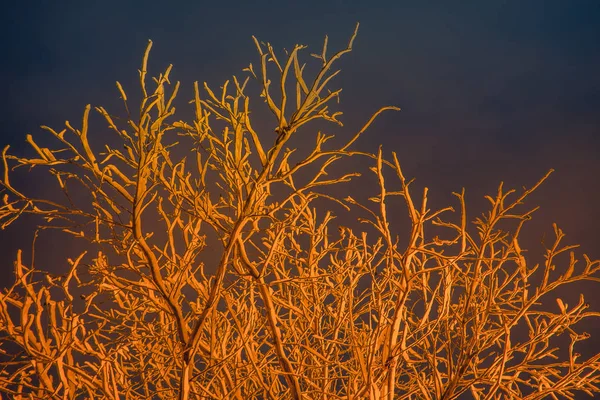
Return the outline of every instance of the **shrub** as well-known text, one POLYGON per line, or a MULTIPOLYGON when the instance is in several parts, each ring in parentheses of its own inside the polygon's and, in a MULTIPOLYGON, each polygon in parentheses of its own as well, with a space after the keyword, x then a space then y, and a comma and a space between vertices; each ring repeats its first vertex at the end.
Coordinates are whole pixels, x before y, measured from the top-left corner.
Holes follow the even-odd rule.
POLYGON ((358 132, 344 138, 309 131, 318 121, 340 125, 340 113, 330 109, 342 90, 328 90, 337 73, 332 66, 352 48, 356 30, 347 47, 329 57, 326 42, 317 58, 318 72, 310 80, 298 56, 305 46, 296 46, 281 59, 268 43, 255 42, 261 62, 246 69, 247 79, 232 78, 217 93, 204 84, 205 98, 194 84, 194 118, 188 122, 175 119, 174 101, 180 85, 170 83, 171 67, 148 83, 149 42, 139 74, 142 95, 139 106, 133 109, 121 84, 116 83, 128 116, 120 118, 97 106, 113 137, 91 133, 88 104, 79 129, 68 123, 61 132, 45 127, 56 145, 49 149, 27 136, 36 156, 18 158, 4 149, 3 204, 0 209, 2 229, 26 213, 41 218, 41 228, 61 231, 86 242, 87 251, 69 259, 65 274, 57 275, 24 264, 20 251, 15 262, 15 283, 0 294, 0 390, 15 398, 177 398, 452 399, 467 393, 475 399, 573 397, 575 392, 598 393, 600 354, 583 360, 574 349, 588 335, 576 332, 575 325, 584 318, 597 318, 582 299, 570 307, 555 295, 557 287, 598 279, 599 261, 578 262, 559 228, 542 264, 534 266, 520 246, 520 231, 535 210, 522 209, 525 199, 548 176, 520 194, 500 188, 489 200, 489 211, 468 224, 464 191, 456 193, 457 209, 429 210, 426 190, 416 197, 396 157, 354 149, 358 140, 381 112, 398 108, 386 106, 375 113, 358 132), (44 170, 58 185, 59 200, 25 193, 11 182, 11 169, 22 166, 44 170), (275 120, 274 132, 255 128, 247 84, 257 82, 263 101, 275 120), (372 166, 364 179, 374 185, 369 199, 360 191, 341 195, 366 161, 372 166), (570 335, 570 345, 561 352, 555 339, 563 333, 570 335), (405 208, 410 227, 389 215, 405 208), (290 145, 301 134, 301 150, 290 145), (558 304, 549 308, 547 298, 558 304))

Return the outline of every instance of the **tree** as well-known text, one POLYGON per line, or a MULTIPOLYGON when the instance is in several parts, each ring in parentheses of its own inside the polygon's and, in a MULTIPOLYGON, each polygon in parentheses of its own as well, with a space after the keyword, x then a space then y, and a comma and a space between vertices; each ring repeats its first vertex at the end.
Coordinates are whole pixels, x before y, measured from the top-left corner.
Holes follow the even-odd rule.
POLYGON ((146 50, 139 75, 142 94, 138 113, 133 113, 124 89, 117 83, 127 117, 119 118, 101 107, 95 107, 114 135, 104 143, 104 151, 90 141, 104 138, 91 133, 88 104, 79 129, 68 123, 61 132, 43 126, 57 144, 47 149, 27 135, 35 157, 18 157, 3 151, 3 204, 0 209, 2 229, 27 213, 41 218, 40 228, 62 231, 86 242, 87 251, 69 259, 65 274, 56 275, 25 264, 20 250, 16 258, 14 284, 0 296, 0 390, 15 398, 202 399, 299 398, 454 399, 466 393, 476 399, 574 397, 574 392, 598 393, 600 354, 582 360, 574 348, 589 335, 574 330, 581 319, 599 317, 583 301, 571 307, 555 296, 557 288, 586 280, 598 281, 600 261, 578 261, 559 228, 542 264, 534 266, 520 247, 520 231, 536 209, 521 210, 525 198, 550 175, 518 195, 500 185, 487 212, 468 225, 464 191, 456 194, 458 209, 429 210, 426 191, 415 197, 394 152, 388 159, 380 148, 375 154, 354 149, 354 145, 381 112, 398 108, 385 106, 339 146, 331 135, 309 131, 319 121, 341 125, 338 113, 329 109, 342 90, 328 90, 338 72, 331 67, 352 48, 356 30, 346 48, 329 57, 325 38, 316 75, 310 80, 298 56, 305 47, 298 45, 279 58, 270 44, 253 39, 260 57, 259 68, 247 67, 248 78, 225 83, 217 94, 204 83, 205 99, 194 84, 194 119, 189 122, 175 120, 174 102, 180 83, 170 86, 171 65, 149 84, 147 67, 151 41, 146 50), (10 180, 14 167, 43 168, 58 185, 59 200, 27 194, 10 180), (276 120, 275 132, 256 132, 246 86, 257 81, 262 99, 276 120), (358 193, 342 195, 349 180, 358 179, 360 164, 348 160, 368 160, 370 171, 365 177, 376 189, 367 200, 358 193), (311 149, 299 151, 290 147, 294 137, 315 140, 311 149), (410 221, 408 229, 389 215, 403 205, 410 221), (345 213, 361 223, 343 227, 334 216, 345 213), (555 339, 568 332, 571 346, 561 352, 555 339), (546 300, 557 300, 550 309, 546 300))

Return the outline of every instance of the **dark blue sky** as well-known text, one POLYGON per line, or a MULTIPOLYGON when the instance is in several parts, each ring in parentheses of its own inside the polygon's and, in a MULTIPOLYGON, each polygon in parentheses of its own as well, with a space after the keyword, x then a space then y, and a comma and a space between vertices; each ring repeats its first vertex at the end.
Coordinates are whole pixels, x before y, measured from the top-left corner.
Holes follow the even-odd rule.
MULTIPOLYGON (((533 196, 530 203, 542 206, 528 232, 539 254, 541 234, 551 235, 554 220, 566 231, 568 241, 582 244, 582 249, 593 258, 600 258, 600 155, 600 1, 498 1, 422 2, 392 1, 268 1, 220 2, 92 1, 14 1, 0 13, 1 77, 0 142, 24 152, 26 134, 43 135, 39 124, 61 129, 65 120, 79 121, 86 103, 121 110, 114 82, 118 80, 131 90, 137 89, 137 72, 148 38, 154 41, 150 64, 156 74, 170 63, 174 64, 172 78, 182 82, 181 98, 190 99, 193 81, 206 81, 215 87, 257 59, 251 35, 272 43, 278 49, 303 42, 318 51, 325 33, 329 35, 331 49, 344 46, 357 21, 362 23, 353 53, 341 62, 342 74, 338 82, 344 89, 341 106, 348 129, 357 128, 379 105, 400 105, 402 112, 387 115, 375 124, 364 147, 383 145, 386 152, 397 151, 406 173, 430 188, 430 196, 438 206, 452 201, 451 191, 467 190, 467 199, 476 209, 484 204, 483 194, 493 192, 502 179, 510 187, 530 186, 550 168, 557 169, 548 182, 533 196)), ((8 279, 17 246, 30 248, 30 236, 26 230, 15 228, 0 233, 2 243, 2 279, 8 279)))

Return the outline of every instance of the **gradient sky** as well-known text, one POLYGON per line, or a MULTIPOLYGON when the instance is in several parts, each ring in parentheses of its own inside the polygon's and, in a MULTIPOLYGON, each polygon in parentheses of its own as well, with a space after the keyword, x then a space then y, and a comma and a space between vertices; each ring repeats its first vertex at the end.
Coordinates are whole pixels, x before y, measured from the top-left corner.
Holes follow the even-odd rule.
MULTIPOLYGON (((191 99, 193 81, 208 81, 214 88, 257 59, 251 35, 270 42, 279 50, 302 42, 317 51, 328 33, 332 50, 345 46, 357 20, 361 25, 354 52, 341 62, 342 76, 336 83, 344 88, 341 107, 347 127, 356 129, 380 105, 398 105, 403 111, 386 115, 374 125, 364 146, 383 145, 386 152, 397 151, 406 173, 430 188, 430 197, 439 207, 453 200, 450 192, 466 188, 468 202, 476 208, 484 205, 483 195, 494 191, 501 179, 510 187, 530 186, 550 168, 557 169, 548 182, 531 198, 530 205, 542 205, 526 233, 535 247, 530 250, 541 255, 541 235, 552 236, 552 221, 564 229, 569 243, 582 243, 582 250, 595 259, 600 258, 600 155, 600 2, 595 0, 491 1, 430 2, 384 1, 272 1, 222 2, 92 1, 15 1, 0 12, 1 74, 0 142, 19 152, 25 151, 25 134, 43 135, 40 124, 62 129, 65 120, 80 121, 85 103, 121 110, 114 82, 119 79, 126 88, 137 89, 137 72, 148 38, 154 41, 150 64, 155 74, 172 62, 172 79, 182 81, 181 99, 191 99)), ((9 279, 17 247, 30 248, 31 234, 27 229, 16 227, 0 233, 3 285, 9 279)), ((595 308, 600 310, 600 298, 590 299, 595 308)), ((59 256, 60 246, 52 247, 59 256)))

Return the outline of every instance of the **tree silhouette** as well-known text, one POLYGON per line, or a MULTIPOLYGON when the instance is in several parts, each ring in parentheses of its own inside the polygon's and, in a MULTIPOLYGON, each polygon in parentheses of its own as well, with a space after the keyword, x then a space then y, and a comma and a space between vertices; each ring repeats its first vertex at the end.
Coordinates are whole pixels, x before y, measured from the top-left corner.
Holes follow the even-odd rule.
POLYGON ((202 399, 292 398, 297 399, 453 399, 466 395, 476 399, 525 398, 574 398, 576 392, 598 393, 600 354, 583 360, 574 350, 588 335, 574 330, 581 319, 599 317, 583 301, 569 306, 555 295, 558 287, 586 280, 598 281, 600 261, 578 261, 559 227, 542 263, 534 266, 520 246, 520 231, 535 209, 522 209, 525 199, 550 175, 518 194, 501 186, 489 199, 489 211, 468 223, 464 191, 455 194, 458 208, 429 209, 427 188, 416 197, 396 155, 356 150, 356 142, 382 112, 396 107, 382 107, 355 133, 343 138, 311 131, 320 121, 340 125, 341 112, 331 110, 342 89, 331 90, 337 60, 351 50, 357 29, 345 49, 329 56, 326 38, 312 79, 298 57, 305 46, 298 46, 278 57, 270 44, 254 40, 261 62, 245 69, 245 80, 234 77, 215 92, 205 83, 203 99, 197 81, 194 87, 194 116, 190 122, 176 120, 174 102, 180 84, 170 85, 171 66, 149 83, 147 73, 150 41, 139 72, 141 91, 140 107, 132 108, 123 87, 116 83, 127 115, 122 119, 96 106, 110 132, 94 133, 88 122, 91 106, 86 106, 80 129, 68 123, 61 132, 43 126, 56 143, 49 149, 27 136, 36 156, 19 158, 3 150, 3 204, 0 209, 2 229, 27 213, 41 218, 40 228, 59 230, 86 242, 87 251, 69 259, 65 274, 57 275, 24 264, 20 250, 15 262, 15 283, 0 294, 0 390, 13 398, 202 399), (42 168, 57 185, 58 196, 27 194, 10 178, 14 167, 42 168), (251 113, 262 105, 250 103, 248 84, 256 83, 265 106, 275 118, 275 128, 263 129, 251 113), (374 193, 349 192, 349 181, 359 179, 371 183, 374 193), (556 339, 568 333, 571 343, 560 351, 556 339), (405 209, 409 226, 389 215, 405 209), (364 163, 371 165, 366 175, 358 172, 364 163), (300 147, 290 145, 301 134, 300 147))

